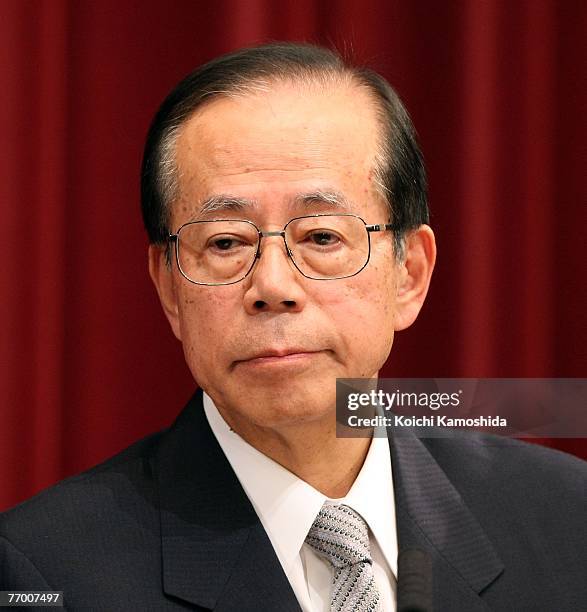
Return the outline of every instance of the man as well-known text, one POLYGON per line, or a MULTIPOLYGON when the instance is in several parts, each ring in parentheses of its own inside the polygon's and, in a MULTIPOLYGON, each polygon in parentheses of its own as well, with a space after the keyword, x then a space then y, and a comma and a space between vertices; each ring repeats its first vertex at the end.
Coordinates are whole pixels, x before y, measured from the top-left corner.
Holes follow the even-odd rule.
POLYGON ((334 415, 336 378, 376 378, 391 349, 394 332, 410 326, 424 302, 435 260, 435 244, 427 213, 424 170, 410 120, 393 90, 376 73, 346 66, 333 52, 311 46, 284 44, 247 49, 213 61, 186 78, 162 104, 149 133, 143 166, 143 213, 150 238, 149 269, 171 328, 183 346, 186 361, 200 389, 169 430, 153 435, 85 474, 69 479, 5 514, 0 524, 1 589, 64 591, 65 607, 107 610, 194 609, 233 610, 396 610, 398 550, 417 549, 431 562, 435 610, 580 610, 587 600, 584 578, 586 468, 582 461, 524 444, 471 434, 438 439, 337 438, 334 415))

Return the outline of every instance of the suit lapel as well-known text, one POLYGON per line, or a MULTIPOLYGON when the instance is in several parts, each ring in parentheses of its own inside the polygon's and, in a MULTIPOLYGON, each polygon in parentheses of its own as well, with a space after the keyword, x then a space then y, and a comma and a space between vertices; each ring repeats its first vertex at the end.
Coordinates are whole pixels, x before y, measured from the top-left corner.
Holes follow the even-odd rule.
MULTIPOLYGON (((163 438, 156 454, 154 467, 159 493, 163 574, 163 587, 166 594, 205 608, 218 611, 272 609, 299 611, 300 607, 258 517, 210 429, 203 410, 201 391, 198 391, 163 438)), ((493 546, 451 482, 427 449, 417 437, 403 433, 390 438, 396 505, 399 549, 415 547, 427 550, 433 558, 435 609, 466 610, 470 612, 488 609, 479 594, 495 580, 504 568, 493 546)))
POLYGON ((216 610, 258 610, 261 604, 264 609, 301 610, 270 542, 252 506, 210 429, 203 410, 202 394, 199 390, 182 412, 173 426, 163 439, 155 457, 155 468, 160 501, 163 587, 167 594, 206 608, 216 610))
POLYGON ((470 612, 489 609, 478 595, 502 573, 503 566, 491 542, 444 472, 421 441, 416 436, 405 432, 390 437, 395 492, 399 550, 413 547, 425 550, 431 554, 433 563, 434 597, 435 610, 466 610, 470 612))

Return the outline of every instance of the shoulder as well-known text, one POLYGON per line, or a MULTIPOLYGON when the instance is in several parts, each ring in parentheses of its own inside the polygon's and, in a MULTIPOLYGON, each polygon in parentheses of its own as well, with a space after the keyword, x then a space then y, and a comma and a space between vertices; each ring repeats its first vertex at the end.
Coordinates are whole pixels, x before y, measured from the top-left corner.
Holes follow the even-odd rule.
POLYGON ((539 480, 543 485, 547 482, 565 487, 585 483, 587 476, 587 462, 572 455, 536 444, 510 438, 474 432, 465 432, 453 430, 438 438, 421 439, 423 443, 441 467, 446 467, 456 479, 476 477, 486 482, 490 482, 495 479, 501 482, 509 478, 514 479, 523 478, 532 482, 539 480))
POLYGON ((98 530, 107 527, 119 530, 128 522, 128 517, 146 512, 154 495, 153 472, 152 466, 153 454, 163 432, 159 432, 142 439, 104 462, 84 472, 66 479, 43 491, 26 501, 0 514, 0 541, 25 555, 39 548, 39 544, 53 544, 59 548, 67 548, 67 543, 86 535, 94 529, 98 530))
POLYGON ((553 534, 564 532, 587 538, 584 518, 587 513, 587 462, 565 453, 535 444, 497 436, 468 432, 451 432, 447 437, 422 440, 429 452, 448 477, 465 502, 488 527, 492 522, 504 533, 526 528, 540 531, 546 534, 550 529, 553 534))

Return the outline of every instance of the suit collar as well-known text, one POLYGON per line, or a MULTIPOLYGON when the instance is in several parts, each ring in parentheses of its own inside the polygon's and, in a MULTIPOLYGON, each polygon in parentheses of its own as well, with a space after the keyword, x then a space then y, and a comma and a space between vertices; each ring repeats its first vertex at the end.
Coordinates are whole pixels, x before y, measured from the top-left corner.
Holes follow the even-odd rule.
POLYGON ((399 546, 401 550, 414 547, 426 550, 433 556, 435 591, 442 594, 436 601, 439 609, 463 609, 462 604, 467 598, 470 602, 470 609, 485 609, 485 605, 473 594, 479 594, 493 582, 503 571, 503 565, 492 543, 447 476, 420 439, 405 430, 390 437, 395 491, 399 546))
POLYGON ((299 605, 258 517, 211 431, 203 411, 202 394, 199 390, 179 416, 174 425, 162 440, 155 457, 155 467, 159 493, 161 523, 163 586, 166 593, 202 607, 215 610, 256 609, 261 601, 267 609, 299 610, 299 605))

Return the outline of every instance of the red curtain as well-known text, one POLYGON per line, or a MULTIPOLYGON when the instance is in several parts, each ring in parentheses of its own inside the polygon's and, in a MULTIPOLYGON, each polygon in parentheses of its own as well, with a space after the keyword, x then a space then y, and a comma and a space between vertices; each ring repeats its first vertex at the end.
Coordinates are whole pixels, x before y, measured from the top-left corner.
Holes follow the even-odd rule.
MULTIPOLYGON (((278 39, 304 40, 333 45, 376 67, 396 86, 414 118, 428 165, 433 226, 438 237, 439 259, 428 302, 416 326, 398 335, 384 376, 585 377, 585 210, 582 155, 587 137, 584 118, 583 68, 586 3, 551 0, 421 2, 380 0, 218 0, 214 3, 187 0, 161 4, 153 0, 84 2, 5 0, 0 21, 2 156, 0 188, 2 235, 0 320, 3 328, 0 346, 0 508, 7 507, 65 476, 84 469, 172 420, 194 388, 179 346, 168 329, 146 271, 146 241, 139 215, 138 177, 143 139, 155 108, 173 84, 202 61, 242 45, 278 39)), ((585 439, 543 440, 587 458, 585 439)))

